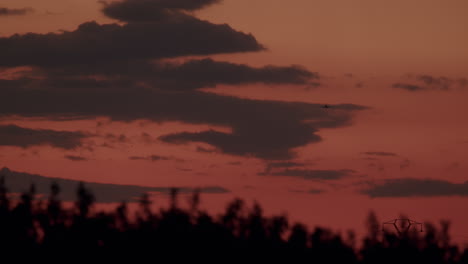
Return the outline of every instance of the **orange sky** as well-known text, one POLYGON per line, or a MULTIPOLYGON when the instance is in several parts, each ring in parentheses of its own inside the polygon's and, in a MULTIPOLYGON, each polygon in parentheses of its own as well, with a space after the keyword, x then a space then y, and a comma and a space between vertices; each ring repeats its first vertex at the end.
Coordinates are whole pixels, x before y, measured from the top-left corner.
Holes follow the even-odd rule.
MULTIPOLYGON (((128 141, 115 143, 113 148, 97 147, 92 151, 82 148, 67 150, 45 146, 25 148, 0 146, 0 164, 13 170, 71 179, 111 183, 157 186, 185 186, 216 185, 230 189, 230 194, 206 195, 206 207, 220 208, 225 201, 237 196, 260 201, 269 213, 288 212, 291 218, 311 224, 330 225, 339 229, 354 228, 361 231, 366 213, 373 208, 383 220, 393 219, 403 212, 418 221, 452 220, 454 238, 468 243, 468 230, 464 225, 468 220, 464 205, 467 196, 403 198, 370 198, 356 192, 367 183, 399 178, 438 179, 455 183, 465 183, 468 170, 468 124, 466 120, 468 85, 457 81, 468 76, 468 18, 466 14, 468 2, 464 0, 398 0, 394 1, 298 0, 285 1, 269 0, 225 0, 221 3, 195 12, 198 17, 214 23, 227 23, 234 29, 253 34, 269 50, 254 53, 201 56, 259 67, 266 65, 301 65, 313 72, 319 72, 321 86, 253 84, 245 85, 220 85, 203 91, 246 98, 327 104, 349 103, 371 107, 354 115, 352 124, 346 127, 321 129, 318 133, 324 140, 294 149, 298 155, 293 161, 305 163, 307 169, 353 169, 354 175, 335 181, 316 181, 284 176, 257 175, 265 169, 266 161, 258 158, 197 152, 197 146, 212 148, 207 144, 172 145, 155 140, 161 135, 182 131, 203 131, 211 128, 228 132, 230 128, 169 122, 155 123, 141 119, 126 123, 102 118, 79 121, 36 120, 19 117, 2 117, 0 124, 13 124, 26 128, 74 131, 78 130, 103 135, 110 133, 127 136, 128 141), (397 83, 425 86, 416 76, 429 75, 435 78, 444 77, 450 80, 450 89, 444 90, 434 85, 423 91, 411 91, 391 87, 397 83), (154 162, 143 160, 129 160, 128 156, 147 156, 151 155, 171 156, 172 160, 154 162), (362 152, 392 152, 396 156, 368 156, 362 152), (86 156, 87 161, 72 161, 64 159, 64 155, 86 156), (324 189, 325 193, 317 194, 300 193, 312 189, 324 189), (146 132, 151 138, 150 144, 141 137, 146 132)), ((1 6, 11 8, 32 7, 36 12, 22 16, 0 16, 0 36, 6 37, 16 33, 73 31, 81 23, 93 20, 103 23, 116 22, 100 13, 101 5, 93 0, 3 0, 1 6)), ((102 138, 95 136, 94 143, 103 143, 102 138)))

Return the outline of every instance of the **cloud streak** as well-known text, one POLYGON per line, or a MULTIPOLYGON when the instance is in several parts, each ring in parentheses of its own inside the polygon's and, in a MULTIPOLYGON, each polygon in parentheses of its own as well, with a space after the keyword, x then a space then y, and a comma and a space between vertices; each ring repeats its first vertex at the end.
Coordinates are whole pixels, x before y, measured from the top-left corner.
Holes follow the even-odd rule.
MULTIPOLYGON (((51 178, 39 175, 12 171, 7 168, 3 168, 0 172, 0 176, 4 177, 7 188, 10 193, 20 193, 29 190, 29 185, 35 184, 37 194, 41 194, 47 197, 50 192, 50 187, 53 182, 57 183, 61 189, 60 198, 63 201, 76 201, 76 191, 80 182, 78 181, 59 178, 51 178)), ((131 185, 124 185, 88 182, 84 182, 85 187, 90 189, 96 197, 96 201, 102 203, 111 203, 125 201, 136 201, 143 193, 161 193, 168 194, 172 187, 151 187, 131 185)), ((230 192, 226 189, 218 186, 207 186, 199 188, 180 187, 180 192, 192 192, 196 189, 203 193, 211 193, 216 194, 230 192)))
POLYGON ((0 7, 0 17, 3 16, 21 15, 25 15, 34 11, 34 9, 30 8, 11 9, 10 8, 0 7))
POLYGON ((270 65, 259 68, 247 66, 249 65, 215 61, 208 58, 200 60, 191 60, 183 64, 172 64, 168 63, 155 66, 151 75, 154 81, 152 83, 159 87, 167 87, 171 89, 177 89, 188 90, 206 87, 213 87, 219 84, 235 85, 260 83, 271 84, 290 84, 303 85, 320 78, 318 73, 311 72, 299 66, 291 66, 283 67, 270 65))
POLYGON ((376 151, 372 151, 374 152, 365 152, 362 154, 373 156, 399 156, 395 153, 389 152, 376 151))
POLYGON ((0 146, 13 146, 27 148, 32 146, 47 145, 68 150, 75 149, 82 146, 82 141, 91 135, 76 131, 75 132, 50 130, 46 129, 33 129, 25 128, 14 125, 0 125, 0 146))
POLYGON ((162 156, 156 155, 153 155, 149 156, 132 156, 128 158, 131 160, 145 160, 154 162, 159 161, 163 161, 172 160, 173 158, 162 156))
POLYGON ((406 75, 406 79, 409 79, 409 82, 399 82, 392 85, 393 88, 401 89, 406 90, 412 92, 427 91, 431 90, 446 91, 452 90, 455 88, 463 88, 468 87, 468 79, 464 78, 453 79, 443 76, 435 76, 424 74, 423 75, 407 76, 406 75))
POLYGON ((309 190, 291 190, 290 192, 296 193, 311 194, 321 194, 325 192, 324 190, 320 189, 311 189, 309 190))
MULTIPOLYGON (((48 69, 46 80, 28 80, 35 86, 45 86, 57 89, 64 87, 73 88, 83 88, 87 86, 96 86, 100 89, 111 89, 116 86, 133 85, 138 84, 155 89, 178 91, 189 91, 204 88, 215 87, 220 84, 229 85, 238 85, 262 83, 272 85, 290 84, 297 85, 310 85, 320 79, 319 73, 311 72, 304 68, 296 65, 288 66, 279 66, 269 65, 262 67, 252 67, 248 65, 213 60, 209 58, 188 60, 182 63, 141 61, 107 64, 109 63, 82 66, 70 65, 58 68, 48 69), (88 77, 99 75, 102 80, 98 81, 94 78, 88 77)), ((22 83, 29 82, 25 78, 22 83)))
POLYGON ((286 169, 280 171, 270 172, 265 175, 278 176, 285 176, 290 177, 301 178, 307 180, 338 180, 351 175, 356 171, 347 169, 337 170, 318 170, 296 169, 286 169))
POLYGON ((80 156, 70 155, 66 155, 63 157, 71 161, 87 161, 88 159, 88 158, 80 156))
POLYGON ((421 86, 412 84, 404 83, 396 83, 391 86, 394 88, 401 89, 413 92, 420 91, 428 90, 426 88, 421 86))
POLYGON ((218 25, 193 18, 187 20, 159 23, 133 23, 121 25, 117 24, 99 24, 95 22, 87 22, 80 25, 76 30, 59 33, 14 35, 10 37, 0 37, 0 66, 10 67, 23 66, 62 67, 68 65, 88 65, 150 59, 170 58, 182 56, 257 51, 264 49, 252 35, 236 31, 227 25, 218 25))
POLYGON ((182 11, 192 11, 204 8, 210 5, 220 2, 220 0, 195 0, 197 1, 189 0, 126 0, 122 1, 118 1, 109 3, 105 1, 99 1, 104 5, 102 12, 107 16, 125 22, 136 22, 159 21, 166 19, 182 18, 187 14, 182 11))
POLYGON ((405 178, 403 179, 396 179, 386 180, 383 184, 377 185, 365 190, 361 191, 361 193, 374 198, 381 197, 428 197, 451 196, 468 196, 468 182, 460 184, 448 182, 449 181, 430 179, 423 179, 405 178))
POLYGON ((179 132, 161 136, 163 142, 174 144, 187 144, 191 142, 200 142, 212 145, 226 154, 257 157, 265 159, 289 159, 294 157, 293 148, 321 141, 320 137, 316 134, 321 128, 336 128, 350 125, 354 113, 367 107, 347 104, 333 106, 334 111, 326 111, 318 104, 247 99, 200 92, 189 92, 177 93, 136 88, 132 89, 115 87, 112 93, 99 89, 69 90, 64 89, 51 91, 38 89, 32 90, 6 87, 0 90, 0 97, 9 99, 0 105, 0 113, 5 116, 16 115, 27 117, 45 117, 63 120, 80 118, 84 119, 105 116, 118 121, 132 121, 138 119, 146 119, 158 122, 171 121, 179 121, 191 124, 206 124, 231 127, 232 133, 209 130, 196 133, 188 132, 179 132))

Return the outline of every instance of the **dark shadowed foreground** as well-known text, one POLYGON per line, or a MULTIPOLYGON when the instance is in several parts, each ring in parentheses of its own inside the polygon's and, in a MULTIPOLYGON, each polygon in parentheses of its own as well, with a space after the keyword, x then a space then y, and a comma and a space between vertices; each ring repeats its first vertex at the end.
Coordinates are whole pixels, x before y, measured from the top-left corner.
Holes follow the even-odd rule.
POLYGON ((410 232, 400 236, 382 231, 375 216, 372 212, 367 219, 368 233, 358 249, 354 234, 350 233, 344 237, 328 229, 320 228, 309 230, 302 224, 290 224, 285 216, 264 217, 260 206, 256 204, 251 208, 247 208, 242 200, 235 200, 228 204, 224 213, 217 216, 212 216, 199 209, 199 196, 196 191, 192 197, 189 209, 182 209, 177 206, 177 189, 172 189, 170 206, 157 212, 151 211, 148 196, 142 196, 139 209, 135 212, 136 216, 129 216, 126 204, 123 203, 110 213, 92 211, 94 196, 81 184, 77 191, 77 200, 73 208, 64 208, 58 198, 60 187, 56 184, 51 185, 51 193, 48 201, 34 200, 35 192, 34 187, 29 191, 22 194, 19 201, 10 200, 7 195, 8 191, 2 178, 0 182, 0 248, 2 261, 12 256, 17 261, 30 257, 36 262, 58 262, 62 263, 103 261, 107 263, 126 260, 132 263, 166 263, 170 262, 177 263, 187 262, 196 263, 249 263, 253 261, 259 263, 275 262, 294 263, 376 263, 380 264, 409 263, 468 263, 468 250, 463 250, 450 242, 448 223, 442 223, 441 228, 426 224, 424 233, 410 232))

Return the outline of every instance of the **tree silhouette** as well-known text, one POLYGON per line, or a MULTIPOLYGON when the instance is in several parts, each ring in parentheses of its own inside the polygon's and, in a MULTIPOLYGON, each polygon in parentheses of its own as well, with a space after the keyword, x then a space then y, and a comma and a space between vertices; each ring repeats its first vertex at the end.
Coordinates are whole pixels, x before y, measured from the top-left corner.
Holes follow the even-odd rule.
POLYGON ((380 230, 376 213, 370 212, 366 222, 368 233, 364 238, 360 248, 356 248, 355 234, 350 231, 346 240, 338 233, 323 227, 316 227, 310 232, 307 227, 300 223, 290 223, 285 215, 267 217, 257 202, 250 209, 242 199, 236 199, 229 203, 223 213, 213 216, 200 209, 200 194, 197 190, 189 200, 188 209, 182 209, 178 203, 178 189, 173 189, 170 193, 170 203, 168 209, 151 210, 151 200, 147 194, 142 196, 139 208, 133 221, 125 202, 117 206, 113 212, 95 212, 91 209, 94 203, 94 195, 81 183, 77 189, 77 200, 73 208, 65 208, 59 200, 60 188, 55 182, 51 186, 51 192, 46 205, 35 199, 35 189, 33 185, 16 200, 9 198, 4 179, 0 177, 0 248, 3 259, 16 250, 21 250, 22 255, 16 255, 16 259, 27 256, 34 257, 35 261, 61 262, 78 261, 88 261, 91 255, 104 261, 121 261, 129 257, 133 261, 157 257, 162 260, 169 259, 173 262, 243 262, 248 261, 302 263, 374 263, 378 264, 403 263, 446 264, 468 263, 468 249, 461 250, 451 242, 449 234, 450 225, 449 221, 442 221, 439 228, 429 223, 425 223, 425 233, 409 232, 399 236, 395 234, 380 230))

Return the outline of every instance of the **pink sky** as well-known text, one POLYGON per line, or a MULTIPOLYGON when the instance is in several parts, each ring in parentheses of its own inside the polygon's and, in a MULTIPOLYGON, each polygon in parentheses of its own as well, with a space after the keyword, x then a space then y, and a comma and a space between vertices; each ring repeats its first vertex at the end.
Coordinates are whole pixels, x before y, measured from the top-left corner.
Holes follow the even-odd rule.
MULTIPOLYGON (((215 147, 202 143, 177 145, 161 142, 157 137, 182 131, 197 132, 213 129, 229 133, 232 128, 205 124, 190 124, 175 121, 158 123, 147 120, 134 120, 130 122, 113 121, 106 116, 77 121, 55 121, 48 118, 35 119, 18 116, 5 116, 0 119, 0 125, 14 124, 23 128, 74 131, 81 131, 94 134, 80 148, 64 149, 43 145, 22 148, 17 146, 0 146, 0 164, 13 170, 49 176, 97 182, 154 186, 221 186, 231 191, 227 194, 206 194, 205 206, 216 212, 230 199, 236 197, 259 201, 269 213, 287 212, 291 218, 312 225, 326 225, 343 230, 352 228, 362 232, 364 218, 370 210, 375 210, 382 221, 397 218, 402 212, 417 221, 452 220, 452 235, 457 241, 468 242, 466 203, 467 187, 464 195, 408 198, 371 198, 357 192, 370 184, 381 184, 384 180, 409 178, 441 180, 457 184, 467 182, 468 162, 468 131, 467 112, 468 84, 463 82, 468 76, 468 18, 466 14, 468 2, 461 0, 446 1, 438 0, 385 1, 305 0, 282 1, 272 0, 225 0, 218 4, 195 12, 198 17, 217 24, 226 23, 236 30, 252 34, 268 51, 200 56, 191 58, 205 58, 260 67, 267 65, 300 65, 320 75, 320 87, 312 87, 308 84, 262 84, 232 85, 220 84, 215 87, 203 88, 204 92, 254 99, 325 104, 352 104, 371 107, 353 114, 352 125, 335 128, 321 128, 317 133, 324 140, 295 148, 296 157, 289 161, 305 164, 304 170, 355 170, 352 174, 337 180, 309 180, 297 177, 262 175, 268 161, 258 157, 224 154, 219 151, 208 153, 197 152, 197 146, 211 150, 215 147), (148 157, 152 155, 166 156, 171 159, 154 162, 146 160, 129 160, 130 156, 148 157), (111 142, 105 135, 110 133, 127 137, 123 142, 111 142), (422 89, 417 91, 395 88, 395 84, 416 85, 422 89), (83 156, 87 161, 65 160, 64 155, 83 156), (391 156, 366 155, 365 152, 389 152, 391 156), (419 78, 424 75, 433 77, 432 85, 419 78), (312 189, 324 190, 319 194, 304 193, 312 189), (113 147, 102 147, 103 143, 112 143, 113 147)), ((13 34, 58 32, 62 30, 74 31, 81 23, 94 20, 101 24, 117 22, 99 12, 102 6, 94 0, 3 0, 1 6, 11 8, 32 7, 34 12, 19 16, 0 16, 0 37, 8 37, 13 34)), ((9 72, 0 78, 17 78, 9 72)))

